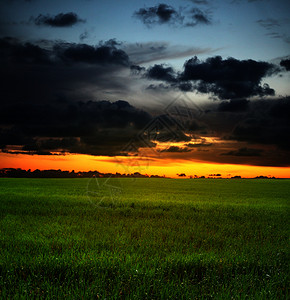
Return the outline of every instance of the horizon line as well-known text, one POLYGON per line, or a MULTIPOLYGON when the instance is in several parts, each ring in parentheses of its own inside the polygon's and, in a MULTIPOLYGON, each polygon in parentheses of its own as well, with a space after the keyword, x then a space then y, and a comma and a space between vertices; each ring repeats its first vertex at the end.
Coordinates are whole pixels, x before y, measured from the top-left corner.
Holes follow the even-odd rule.
POLYGON ((44 173, 53 172, 56 176, 58 172, 58 174, 76 176, 74 177, 54 177, 51 174, 45 174, 47 179, 51 175, 50 179, 51 178, 83 178, 88 177, 85 175, 90 175, 91 177, 104 178, 112 177, 119 178, 127 177, 132 178, 156 178, 179 179, 290 179, 290 177, 277 177, 269 175, 259 175, 252 177, 243 177, 239 175, 229 176, 225 177, 221 174, 217 174, 201 175, 202 176, 194 175, 187 175, 184 173, 176 174, 176 177, 169 176, 163 175, 164 176, 153 174, 143 174, 139 172, 129 173, 123 173, 117 172, 113 173, 109 172, 100 172, 96 170, 83 171, 79 170, 77 171, 73 170, 51 169, 41 169, 35 168, 34 170, 30 169, 15 168, 11 168, 0 168, 0 177, 3 178, 26 178, 30 176, 24 176, 29 174, 34 175, 29 178, 41 178, 38 173, 44 173), (8 171, 14 171, 23 173, 24 171, 25 174, 13 174, 8 171), (19 175, 24 175, 20 177, 19 175))

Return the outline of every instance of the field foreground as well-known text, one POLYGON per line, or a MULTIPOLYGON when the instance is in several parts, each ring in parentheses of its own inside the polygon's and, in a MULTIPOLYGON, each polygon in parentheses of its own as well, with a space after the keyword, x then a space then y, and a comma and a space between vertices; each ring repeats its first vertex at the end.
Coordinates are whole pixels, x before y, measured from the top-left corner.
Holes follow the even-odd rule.
POLYGON ((1 178, 0 183, 0 299, 58 298, 79 299, 206 299, 210 298, 235 299, 286 299, 289 295, 289 214, 290 180, 163 179, 11 179, 1 178))

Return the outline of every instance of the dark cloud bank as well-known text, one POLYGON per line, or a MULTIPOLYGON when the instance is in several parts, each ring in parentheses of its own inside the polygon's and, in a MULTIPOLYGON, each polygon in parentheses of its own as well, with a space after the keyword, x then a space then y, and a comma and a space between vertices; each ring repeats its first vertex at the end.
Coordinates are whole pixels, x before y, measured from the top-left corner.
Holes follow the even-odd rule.
POLYGON ((286 69, 286 71, 290 71, 290 59, 284 59, 286 60, 282 60, 280 63, 280 65, 286 69))
POLYGON ((90 92, 85 92, 87 88, 96 84, 100 87, 114 89, 119 83, 114 81, 112 74, 121 69, 130 69, 129 55, 117 47, 117 43, 113 41, 102 43, 96 46, 91 46, 84 44, 58 43, 49 43, 44 47, 29 43, 23 43, 11 38, 0 39, 0 60, 2 67, 0 73, 1 86, 0 90, 1 106, 0 118, 1 128, 1 148, 5 151, 9 151, 9 145, 16 145, 23 146, 21 151, 28 151, 32 154, 48 154, 53 151, 67 151, 75 153, 84 153, 96 155, 115 155, 120 152, 122 146, 148 122, 151 117, 148 113, 135 108, 125 101, 118 101, 114 103, 107 101, 90 101, 92 96, 90 92), (80 100, 85 98, 85 102, 80 100))
POLYGON ((2 128, 0 132, 1 138, 1 146, 4 151, 9 149, 8 145, 23 145, 22 151, 28 151, 32 154, 39 154, 43 153, 47 154, 52 151, 64 151, 74 153, 79 153, 97 155, 115 155, 119 154, 123 146, 135 135, 150 121, 151 117, 148 113, 133 107, 128 102, 119 100, 113 103, 106 101, 93 101, 74 103, 61 103, 57 102, 51 103, 9 104, 2 105, 2 109, 0 115, 2 128))
POLYGON ((256 96, 265 96, 274 95, 275 91, 267 84, 261 85, 262 79, 277 73, 278 69, 275 65, 265 62, 260 62, 252 60, 238 60, 233 58, 223 59, 219 56, 209 58, 205 61, 201 61, 196 57, 192 58, 185 62, 183 71, 179 73, 172 68, 164 65, 155 65, 148 70, 145 76, 149 79, 163 81, 170 84, 173 88, 178 88, 182 91, 197 91, 201 93, 210 93, 222 99, 229 99, 256 96))
POLYGON ((19 102, 36 102, 55 101, 60 99, 81 100, 85 97, 91 97, 91 93, 86 91, 94 87, 102 90, 111 89, 126 89, 115 74, 122 69, 129 69, 130 64, 128 55, 122 50, 118 48, 114 41, 110 41, 94 46, 83 44, 77 44, 58 42, 48 42, 44 41, 42 46, 30 43, 23 43, 11 38, 5 38, 0 40, 1 82, 1 99, 12 99, 19 102))
MULTIPOLYGON (((82 153, 96 155, 129 155, 133 151, 124 147, 134 136, 139 137, 134 143, 136 151, 145 144, 154 149, 156 142, 184 142, 184 147, 171 146, 162 153, 168 155, 180 154, 194 157, 193 153, 209 153, 204 159, 211 159, 217 162, 237 161, 244 164, 246 158, 248 164, 289 166, 290 104, 290 98, 251 100, 250 96, 269 96, 274 94, 274 90, 261 84, 262 79, 278 72, 276 67, 269 63, 250 60, 223 59, 219 57, 213 57, 201 62, 195 57, 185 62, 182 72, 176 72, 171 66, 157 65, 146 69, 131 62, 127 53, 113 40, 94 46, 78 44, 42 41, 42 44, 22 43, 14 38, 2 38, 0 42, 0 61, 1 65, 0 76, 0 146, 3 152, 39 154, 47 155, 56 152, 82 153), (165 114, 154 117, 145 111, 132 106, 126 101, 97 101, 87 89, 93 85, 101 89, 113 89, 124 88, 113 75, 123 70, 130 71, 139 76, 166 84, 169 88, 206 93, 210 93, 221 100, 214 102, 213 108, 205 109, 202 118, 192 119, 182 127, 171 117, 165 114), (221 149, 220 154, 215 154, 215 145, 202 141, 198 143, 194 142, 199 136, 214 136, 237 144, 230 149, 221 149)), ((286 68, 287 64, 281 61, 281 66, 286 68)))

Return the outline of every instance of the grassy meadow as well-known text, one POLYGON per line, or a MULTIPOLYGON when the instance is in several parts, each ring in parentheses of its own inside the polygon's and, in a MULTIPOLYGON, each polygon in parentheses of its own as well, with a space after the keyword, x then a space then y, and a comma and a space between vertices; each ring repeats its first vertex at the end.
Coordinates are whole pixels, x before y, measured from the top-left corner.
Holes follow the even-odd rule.
POLYGON ((0 299, 36 299, 40 298, 59 299, 260 299, 287 299, 289 295, 289 214, 290 180, 180 179, 104 179, 16 179, 0 178, 0 299))

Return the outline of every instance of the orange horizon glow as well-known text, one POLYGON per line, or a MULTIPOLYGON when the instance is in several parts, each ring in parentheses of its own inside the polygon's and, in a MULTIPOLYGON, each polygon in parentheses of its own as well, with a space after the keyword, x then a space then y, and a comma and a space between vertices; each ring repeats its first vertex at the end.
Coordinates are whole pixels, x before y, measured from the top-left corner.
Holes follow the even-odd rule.
POLYGON ((184 173, 187 178, 194 175, 207 177, 211 174, 221 174, 223 178, 229 178, 233 176, 240 176, 244 178, 252 178, 258 176, 273 176, 277 178, 290 178, 290 167, 256 166, 252 165, 228 164, 217 163, 194 160, 187 161, 168 158, 132 157, 119 157, 97 156, 78 154, 56 155, 50 155, 48 156, 42 155, 16 154, 0 153, 0 168, 19 168, 27 170, 29 169, 33 170, 37 169, 41 170, 58 169, 65 171, 98 171, 102 173, 112 173, 131 174, 137 172, 142 174, 163 176, 167 177, 178 178, 177 174, 184 173))

